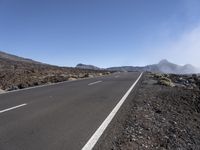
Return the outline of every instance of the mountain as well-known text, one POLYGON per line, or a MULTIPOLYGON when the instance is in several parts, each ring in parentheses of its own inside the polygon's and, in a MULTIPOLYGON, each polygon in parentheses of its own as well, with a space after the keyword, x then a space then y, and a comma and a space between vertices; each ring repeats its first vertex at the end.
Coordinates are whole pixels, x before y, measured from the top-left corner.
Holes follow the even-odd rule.
POLYGON ((19 69, 20 67, 23 71, 24 68, 30 68, 28 69, 36 67, 45 66, 45 67, 48 66, 44 64, 33 60, 21 57, 20 57, 10 54, 0 51, 0 71, 11 70, 18 68, 19 69))
MULTIPOLYGON (((165 59, 162 59, 158 64, 154 64, 140 67, 136 66, 129 66, 113 67, 105 69, 100 68, 92 65, 80 64, 77 65, 76 68, 79 69, 100 70, 117 71, 145 71, 158 72, 165 73, 184 74, 199 73, 200 71, 200 70, 189 64, 182 66, 172 63, 165 59)), ((29 59, 17 56, 0 51, 0 70, 7 69, 19 68, 24 69, 24 68, 47 67, 57 67, 51 65, 45 64, 29 59)))
POLYGON ((149 65, 142 67, 127 66, 115 67, 107 68, 108 70, 113 71, 146 71, 157 72, 166 73, 183 74, 187 74, 196 73, 200 72, 198 69, 193 66, 189 64, 182 66, 172 63, 165 59, 161 60, 158 64, 149 65))
POLYGON ((77 64, 76 68, 83 69, 97 70, 101 70, 101 68, 91 65, 81 64, 82 63, 78 64, 77 64))
POLYGON ((157 65, 158 68, 160 72, 168 73, 183 74, 197 73, 199 71, 197 71, 198 69, 193 66, 189 64, 187 64, 183 66, 177 65, 166 60, 161 60, 157 65))
POLYGON ((0 60, 9 61, 24 62, 29 63, 33 63, 42 64, 40 62, 34 61, 33 60, 21 57, 10 54, 0 51, 0 60))

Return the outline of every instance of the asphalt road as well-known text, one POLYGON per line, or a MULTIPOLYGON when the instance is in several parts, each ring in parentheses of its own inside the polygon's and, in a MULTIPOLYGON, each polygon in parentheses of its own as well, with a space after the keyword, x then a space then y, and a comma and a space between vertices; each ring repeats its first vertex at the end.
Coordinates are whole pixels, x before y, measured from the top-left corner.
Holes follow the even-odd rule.
POLYGON ((105 119, 131 86, 136 80, 139 77, 140 73, 121 73, 119 74, 113 74, 109 76, 74 81, 72 82, 66 82, 58 84, 19 91, 0 95, 0 150, 78 150, 82 148, 105 119))

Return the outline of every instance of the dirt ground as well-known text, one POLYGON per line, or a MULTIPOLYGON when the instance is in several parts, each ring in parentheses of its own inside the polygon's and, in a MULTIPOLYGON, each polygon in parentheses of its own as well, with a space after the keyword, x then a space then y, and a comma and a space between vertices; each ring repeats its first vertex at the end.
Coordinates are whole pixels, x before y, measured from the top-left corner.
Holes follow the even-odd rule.
POLYGON ((0 61, 0 88, 1 90, 10 91, 35 86, 52 83, 62 82, 63 81, 74 80, 82 78, 94 77, 97 76, 106 75, 110 73, 110 72, 103 70, 91 70, 74 68, 62 67, 54 66, 43 64, 26 63, 24 62, 11 61, 5 62, 7 61, 0 61))
MULTIPOLYGON (((177 75, 167 75, 171 82, 176 82, 177 86, 173 86, 161 85, 158 78, 154 74, 146 73, 143 77, 141 82, 137 89, 137 93, 130 95, 133 97, 125 103, 121 111, 118 113, 113 122, 101 138, 95 149, 125 150, 156 150, 154 149, 163 150, 200 150, 200 93, 199 88, 187 88, 187 86, 179 86, 182 84, 182 79, 189 78, 186 76, 182 77, 177 75), (181 79, 180 83, 177 82, 179 78, 181 79)), ((198 80, 196 80, 198 84, 198 80)))

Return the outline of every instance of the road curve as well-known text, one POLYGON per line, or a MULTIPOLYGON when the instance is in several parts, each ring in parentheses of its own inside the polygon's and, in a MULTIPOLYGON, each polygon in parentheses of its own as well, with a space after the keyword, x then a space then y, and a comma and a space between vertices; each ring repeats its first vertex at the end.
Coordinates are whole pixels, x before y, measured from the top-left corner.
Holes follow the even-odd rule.
POLYGON ((93 78, 84 80, 79 80, 71 82, 66 82, 49 86, 46 86, 4 94, 0 95, 0 150, 56 150, 54 149, 63 150, 79 150, 83 147, 106 118, 124 95, 138 78, 141 73, 121 73, 117 74, 113 74, 109 76, 93 78))

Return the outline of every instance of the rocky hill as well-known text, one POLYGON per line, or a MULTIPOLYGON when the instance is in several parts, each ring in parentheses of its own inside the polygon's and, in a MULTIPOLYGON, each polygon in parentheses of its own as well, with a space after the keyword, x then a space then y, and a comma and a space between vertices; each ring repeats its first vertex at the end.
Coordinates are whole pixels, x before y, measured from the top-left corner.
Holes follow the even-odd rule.
MULTIPOLYGON (((84 78, 98 76, 99 76, 110 73, 107 71, 100 70, 82 69, 77 68, 61 67, 41 63, 33 60, 20 57, 14 55, 8 54, 4 52, 0 52, 0 89, 3 90, 7 91, 26 88, 28 87, 35 86, 43 84, 55 83, 58 82, 70 80, 75 80, 80 78, 84 78)), ((0 91, 1 94, 3 92, 1 91, 0 91)))
POLYGON ((161 61, 156 65, 160 72, 167 73, 183 74, 197 73, 197 71, 198 69, 193 66, 189 64, 187 64, 183 66, 177 65, 166 60, 163 60, 161 61))
POLYGON ((6 61, 13 61, 22 62, 31 63, 42 64, 40 62, 34 61, 34 60, 21 57, 6 53, 2 51, 0 51, 0 60, 3 61, 3 60, 6 61))

